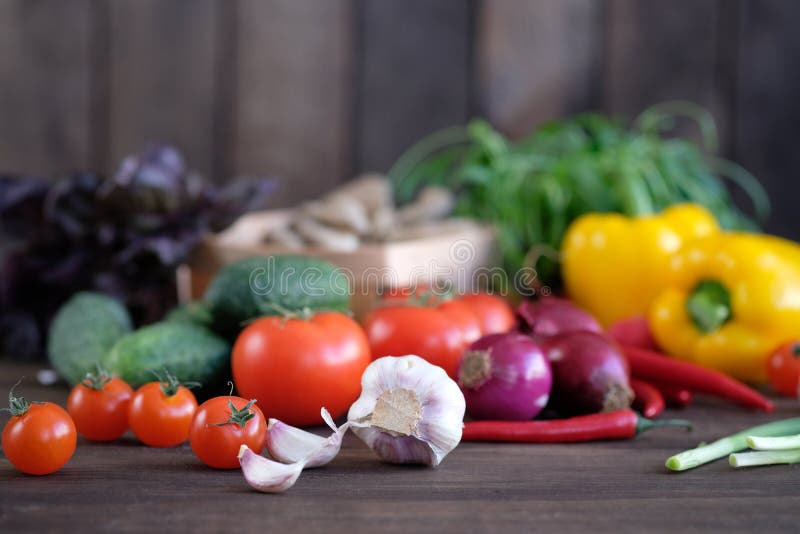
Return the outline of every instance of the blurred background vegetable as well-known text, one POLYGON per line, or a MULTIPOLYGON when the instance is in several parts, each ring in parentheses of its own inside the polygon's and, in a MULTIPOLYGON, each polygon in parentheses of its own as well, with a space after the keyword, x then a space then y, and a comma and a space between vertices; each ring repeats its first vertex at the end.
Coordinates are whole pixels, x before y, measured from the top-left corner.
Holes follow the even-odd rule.
POLYGON ((475 119, 465 127, 449 128, 424 138, 402 155, 389 172, 400 201, 408 201, 422 185, 441 184, 450 187, 457 195, 455 214, 492 222, 497 226, 504 267, 511 275, 526 265, 538 265, 540 282, 558 284, 558 273, 554 263, 563 234, 572 220, 587 212, 620 212, 631 216, 657 212, 674 203, 692 201, 707 207, 725 228, 753 229, 766 220, 770 209, 768 198, 760 184, 742 167, 716 156, 717 132, 711 115, 703 108, 687 102, 666 102, 646 110, 629 126, 618 120, 599 114, 582 114, 542 125, 517 143, 509 140, 485 121, 475 119), (668 133, 681 117, 693 118, 701 132, 702 144, 668 133), (729 179, 743 190, 752 203, 753 216, 748 216, 735 205, 723 179, 729 179))
POLYGON ((219 188, 188 169, 180 152, 169 146, 153 146, 136 155, 125 158, 114 175, 109 177, 87 172, 69 174, 55 181, 26 176, 0 176, 0 301, 0 353, 22 360, 35 358, 43 354, 43 341, 49 321, 59 305, 75 292, 90 289, 110 294, 120 299, 132 313, 136 323, 148 323, 160 318, 176 301, 175 268, 207 232, 222 229, 244 212, 263 206, 276 185, 269 179, 239 179, 219 188))

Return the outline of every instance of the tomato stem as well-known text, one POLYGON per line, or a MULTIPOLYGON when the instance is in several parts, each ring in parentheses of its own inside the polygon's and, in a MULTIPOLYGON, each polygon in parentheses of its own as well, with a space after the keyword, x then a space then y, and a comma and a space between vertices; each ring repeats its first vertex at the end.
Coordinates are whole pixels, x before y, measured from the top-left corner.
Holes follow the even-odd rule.
POLYGON ((152 372, 160 383, 161 390, 165 397, 172 397, 177 393, 180 386, 183 386, 187 388, 199 387, 202 385, 198 382, 181 382, 165 368, 163 370, 164 375, 163 379, 159 372, 153 371, 152 372))
POLYGON ((24 415, 30 408, 31 404, 45 404, 37 401, 28 401, 22 397, 15 397, 13 393, 14 389, 22 382, 22 378, 20 378, 9 391, 9 407, 0 409, 0 411, 8 411, 11 415, 16 417, 24 415))
POLYGON ((229 399, 228 404, 231 414, 230 418, 224 422, 211 424, 211 426, 223 426, 227 424, 236 424, 243 428, 244 428, 249 420, 253 418, 256 414, 251 408, 256 401, 256 399, 252 399, 240 410, 236 408, 231 399, 229 399))
POLYGON ((275 302, 264 303, 262 307, 264 312, 273 312, 281 316, 284 320, 295 319, 308 320, 316 314, 320 310, 313 310, 308 307, 304 307, 300 309, 294 310, 285 307, 275 302))
POLYGON ((111 380, 110 374, 98 364, 96 374, 89 372, 88 371, 81 382, 81 384, 88 388, 95 390, 102 390, 111 380))

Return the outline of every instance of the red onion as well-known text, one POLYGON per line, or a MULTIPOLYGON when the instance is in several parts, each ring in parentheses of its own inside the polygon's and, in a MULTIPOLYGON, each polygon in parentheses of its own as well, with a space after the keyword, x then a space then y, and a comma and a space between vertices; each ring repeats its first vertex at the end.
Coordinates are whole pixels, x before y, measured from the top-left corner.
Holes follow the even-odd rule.
POLYGON ((536 300, 525 301, 518 307, 518 313, 528 328, 531 334, 535 336, 550 336, 566 332, 585 331, 603 333, 602 328, 592 315, 578 307, 569 300, 555 297, 546 297, 536 300))
POLYGON ((540 346, 529 337, 518 333, 502 333, 485 336, 474 342, 464 354, 460 362, 458 372, 460 386, 465 396, 467 413, 475 419, 528 420, 537 415, 547 404, 552 384, 552 375, 549 363, 540 346))
POLYGON ((604 335, 586 331, 578 331, 542 338, 541 344, 550 362, 553 374, 553 383, 551 405, 562 415, 568 416, 611 411, 628 408, 633 398, 633 394, 629 381, 629 369, 627 361, 616 344, 604 335))

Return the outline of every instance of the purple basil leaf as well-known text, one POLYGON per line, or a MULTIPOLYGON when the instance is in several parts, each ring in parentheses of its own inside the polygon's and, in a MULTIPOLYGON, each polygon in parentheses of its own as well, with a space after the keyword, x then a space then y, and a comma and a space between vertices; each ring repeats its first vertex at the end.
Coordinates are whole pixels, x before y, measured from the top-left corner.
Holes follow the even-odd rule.
POLYGON ((22 239, 29 239, 38 233, 42 223, 44 200, 48 191, 49 183, 43 179, 31 177, 0 176, 0 235, 22 239))
POLYGON ((63 178, 54 184, 48 193, 45 203, 45 214, 47 219, 72 239, 81 239, 94 232, 97 222, 97 210, 96 195, 102 181, 100 175, 88 174, 77 174, 63 178))

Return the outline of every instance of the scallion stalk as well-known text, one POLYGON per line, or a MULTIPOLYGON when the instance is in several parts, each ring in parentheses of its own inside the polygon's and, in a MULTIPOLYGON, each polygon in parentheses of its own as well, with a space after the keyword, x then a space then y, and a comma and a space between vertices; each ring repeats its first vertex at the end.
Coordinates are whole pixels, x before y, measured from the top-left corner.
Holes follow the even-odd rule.
POLYGON ((773 450, 781 450, 800 449, 800 434, 791 436, 771 437, 748 436, 746 440, 747 444, 751 449, 764 451, 773 450))
POLYGON ((748 445, 747 438, 753 436, 763 437, 786 436, 800 433, 800 417, 796 417, 773 422, 751 428, 720 439, 709 444, 682 452, 667 459, 665 466, 671 470, 678 471, 688 470, 746 449, 748 445))
POLYGON ((730 465, 737 468, 744 467, 764 465, 787 464, 800 463, 800 449, 792 449, 790 450, 768 451, 762 451, 738 453, 730 454, 729 459, 730 465))

